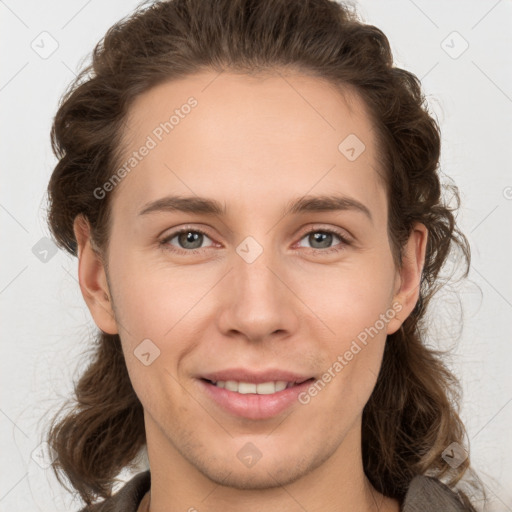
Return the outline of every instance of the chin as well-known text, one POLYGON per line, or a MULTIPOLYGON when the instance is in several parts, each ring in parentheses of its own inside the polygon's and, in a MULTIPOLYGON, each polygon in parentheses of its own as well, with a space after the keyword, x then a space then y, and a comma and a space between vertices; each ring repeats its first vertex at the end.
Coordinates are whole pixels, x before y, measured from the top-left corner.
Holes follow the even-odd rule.
POLYGON ((306 458, 303 454, 293 458, 284 454, 273 452, 272 457, 267 457, 263 454, 261 458, 251 467, 246 467, 238 458, 234 460, 225 458, 196 461, 196 467, 207 478, 219 485, 241 490, 260 490, 276 488, 291 484, 308 474, 319 466, 329 457, 325 454, 317 457, 312 454, 306 458))
POLYGON ((284 472, 280 471, 278 476, 274 468, 265 466, 258 469, 254 468, 245 469, 241 471, 239 467, 231 468, 227 470, 219 471, 212 470, 205 473, 205 476, 214 482, 225 487, 229 487, 240 490, 260 490, 276 488, 280 488, 284 485, 289 485, 302 477, 305 474, 297 468, 292 469, 288 468, 284 472))

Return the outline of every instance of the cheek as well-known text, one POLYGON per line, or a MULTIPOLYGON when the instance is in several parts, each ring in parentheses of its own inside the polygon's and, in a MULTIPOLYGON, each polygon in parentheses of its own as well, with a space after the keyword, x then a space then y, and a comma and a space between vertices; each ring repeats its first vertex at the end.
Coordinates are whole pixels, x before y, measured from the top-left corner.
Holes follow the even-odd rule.
POLYGON ((347 420, 353 415, 359 415, 370 397, 375 386, 380 369, 386 340, 386 322, 378 318, 383 310, 376 304, 370 304, 366 303, 366 307, 361 309, 358 313, 346 316, 340 315, 336 326, 338 335, 329 344, 327 348, 328 355, 327 364, 320 379, 325 382, 328 389, 321 403, 332 411, 332 418, 343 418, 347 420))
POLYGON ((215 280, 209 279, 204 273, 174 269, 143 266, 140 262, 132 263, 127 259, 116 268, 113 277, 115 310, 127 366, 136 392, 149 397, 160 394, 165 389, 172 389, 175 397, 179 392, 175 379, 179 378, 180 363, 187 353, 194 350, 201 339, 198 327, 204 325, 206 314, 205 308, 207 301, 200 301, 211 289, 215 280))
POLYGON ((314 273, 306 273, 301 281, 300 288, 296 288, 303 302, 309 306, 325 321, 338 338, 345 340, 355 337, 366 328, 372 327, 384 312, 390 309, 393 289, 394 274, 392 265, 385 258, 379 259, 361 258, 348 264, 335 267, 320 269, 314 273))
POLYGON ((141 337, 160 339, 166 335, 173 327, 194 305, 211 285, 209 280, 202 279, 199 273, 185 272, 181 269, 150 265, 141 259, 127 258, 112 270, 112 277, 116 310, 116 319, 123 324, 127 333, 133 337, 135 341, 141 337))
POLYGON ((343 393, 364 405, 374 387, 380 367, 387 336, 387 325, 395 316, 398 311, 391 305, 393 277, 392 267, 376 262, 373 266, 351 272, 331 284, 335 290, 331 295, 329 309, 324 310, 325 320, 335 333, 330 338, 328 345, 329 361, 327 371, 337 376, 332 379, 338 383, 333 387, 343 388, 343 393))

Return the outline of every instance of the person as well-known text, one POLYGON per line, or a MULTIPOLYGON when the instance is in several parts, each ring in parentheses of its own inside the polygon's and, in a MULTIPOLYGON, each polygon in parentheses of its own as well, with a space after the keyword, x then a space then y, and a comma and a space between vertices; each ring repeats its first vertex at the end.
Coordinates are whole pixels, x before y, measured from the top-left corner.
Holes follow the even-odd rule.
POLYGON ((329 0, 170 0, 144 4, 111 28, 95 48, 91 65, 83 70, 64 95, 52 127, 52 148, 58 160, 48 186, 50 228, 58 245, 78 257, 80 289, 99 331, 91 361, 76 385, 72 411, 52 422, 46 439, 57 455, 52 467, 60 482, 79 494, 86 511, 362 511, 473 511, 479 482, 470 465, 463 423, 458 414, 457 380, 447 367, 442 352, 433 350, 425 321, 429 303, 442 284, 441 274, 450 255, 459 254, 469 270, 470 246, 455 222, 454 209, 445 203, 439 174, 440 130, 428 109, 419 81, 412 73, 395 66, 387 37, 376 27, 363 23, 349 6, 329 0), (150 464, 113 493, 116 477, 143 453, 150 464))

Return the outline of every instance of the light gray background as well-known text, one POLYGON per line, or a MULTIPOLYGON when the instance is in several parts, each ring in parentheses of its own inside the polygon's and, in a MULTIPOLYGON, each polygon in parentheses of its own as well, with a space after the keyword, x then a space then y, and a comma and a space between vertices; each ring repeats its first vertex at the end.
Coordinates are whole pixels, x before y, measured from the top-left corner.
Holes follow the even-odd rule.
MULTIPOLYGON (((49 132, 60 96, 98 40, 113 23, 133 10, 137 1, 64 0, 47 2, 0 0, 1 63, 0 87, 2 178, 0 193, 1 258, 0 275, 0 303, 2 318, 1 400, 0 411, 2 474, 0 485, 0 511, 75 511, 79 504, 63 491, 38 455, 43 428, 49 412, 54 413, 72 389, 72 381, 84 367, 86 361, 78 358, 95 330, 76 281, 77 261, 62 252, 45 254, 35 244, 49 234, 45 222, 45 188, 56 161, 50 150, 49 132), (50 55, 45 55, 55 44, 59 47, 50 55)), ((440 121, 443 138, 442 171, 458 184, 463 202, 458 221, 471 242, 473 259, 469 281, 456 288, 462 295, 465 314, 461 334, 450 365, 464 386, 461 415, 467 427, 473 465, 481 477, 494 504, 489 510, 512 510, 512 403, 512 321, 512 229, 511 127, 512 123, 512 1, 364 0, 357 4, 364 20, 381 28, 391 41, 397 64, 415 73, 421 79, 431 107, 440 121)), ((443 349, 453 345, 460 329, 456 298, 445 293, 436 303, 432 314, 433 342, 443 349)))

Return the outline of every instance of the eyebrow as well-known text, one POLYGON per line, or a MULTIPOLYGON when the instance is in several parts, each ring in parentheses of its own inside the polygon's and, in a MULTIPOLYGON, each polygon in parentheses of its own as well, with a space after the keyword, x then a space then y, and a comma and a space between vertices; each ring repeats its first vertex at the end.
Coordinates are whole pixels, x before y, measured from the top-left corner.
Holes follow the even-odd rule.
MULTIPOLYGON (((318 196, 305 196, 288 202, 283 215, 314 212, 342 211, 347 210, 361 212, 373 222, 372 214, 367 206, 355 199, 347 196, 333 195, 322 195, 318 196)), ((221 203, 212 199, 196 196, 167 196, 146 204, 138 215, 143 215, 155 212, 177 211, 217 216, 224 216, 226 213, 226 207, 221 203)))
POLYGON ((293 200, 289 202, 285 214, 291 213, 292 214, 308 212, 346 211, 346 210, 359 212, 364 214, 373 223, 372 214, 368 207, 354 198, 341 195, 323 195, 319 196, 305 196, 299 199, 293 200))

